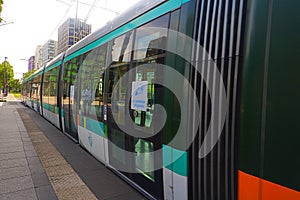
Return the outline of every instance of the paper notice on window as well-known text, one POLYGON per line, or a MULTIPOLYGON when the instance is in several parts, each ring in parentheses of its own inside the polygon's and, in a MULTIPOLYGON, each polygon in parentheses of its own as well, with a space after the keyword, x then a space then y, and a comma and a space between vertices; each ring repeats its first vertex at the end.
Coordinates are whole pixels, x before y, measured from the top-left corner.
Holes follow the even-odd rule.
POLYGON ((147 105, 148 97, 147 99, 148 87, 148 81, 138 81, 136 82, 132 82, 132 88, 131 105, 131 109, 135 110, 146 111, 147 109, 147 105))
POLYGON ((71 101, 74 101, 74 85, 71 85, 70 88, 70 97, 71 101))

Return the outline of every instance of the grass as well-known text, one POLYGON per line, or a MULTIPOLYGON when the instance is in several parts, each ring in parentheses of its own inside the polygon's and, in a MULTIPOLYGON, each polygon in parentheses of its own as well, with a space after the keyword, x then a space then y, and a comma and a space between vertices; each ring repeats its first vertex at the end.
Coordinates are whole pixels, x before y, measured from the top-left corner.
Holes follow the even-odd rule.
POLYGON ((21 98, 21 94, 19 93, 13 93, 13 94, 16 99, 20 99, 21 98))

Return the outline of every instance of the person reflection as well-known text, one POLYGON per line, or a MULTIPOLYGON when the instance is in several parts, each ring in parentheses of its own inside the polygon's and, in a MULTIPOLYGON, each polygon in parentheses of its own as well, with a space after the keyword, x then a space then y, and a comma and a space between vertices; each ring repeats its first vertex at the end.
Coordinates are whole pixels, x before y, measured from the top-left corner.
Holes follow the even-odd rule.
POLYGON ((87 84, 84 84, 84 86, 81 94, 83 103, 83 107, 84 115, 88 115, 90 111, 91 107, 91 91, 89 87, 88 88, 87 84))

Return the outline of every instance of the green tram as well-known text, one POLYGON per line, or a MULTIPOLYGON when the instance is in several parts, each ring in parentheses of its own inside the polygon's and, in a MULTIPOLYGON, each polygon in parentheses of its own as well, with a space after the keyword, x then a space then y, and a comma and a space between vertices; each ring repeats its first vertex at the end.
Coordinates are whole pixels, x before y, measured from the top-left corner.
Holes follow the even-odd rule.
POLYGON ((142 0, 134 6, 51 61, 45 66, 23 82, 22 91, 23 102, 47 119, 73 140, 77 142, 99 160, 150 199, 182 200, 186 199, 199 200, 300 200, 300 159, 299 155, 300 127, 298 113, 300 113, 299 73, 300 37, 299 18, 300 1, 290 0, 282 1, 266 0, 142 0))

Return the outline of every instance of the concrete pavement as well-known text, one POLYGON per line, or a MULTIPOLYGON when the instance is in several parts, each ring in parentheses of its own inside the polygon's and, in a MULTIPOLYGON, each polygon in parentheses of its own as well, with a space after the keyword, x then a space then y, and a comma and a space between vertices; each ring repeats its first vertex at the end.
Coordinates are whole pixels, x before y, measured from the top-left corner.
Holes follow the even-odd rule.
MULTIPOLYGON (((57 199, 56 195, 43 168, 31 141, 27 133, 27 131, 16 109, 20 106, 17 102, 12 103, 4 102, 0 102, 0 199, 12 199, 16 200, 31 199, 57 199)), ((14 99, 9 95, 10 100, 14 99)))
POLYGON ((69 139, 62 133, 38 114, 32 110, 25 107, 11 95, 8 95, 7 102, 0 102, 0 200, 5 199, 29 199, 27 200, 36 199, 86 199, 121 200, 144 200, 145 198, 79 146, 69 139))

